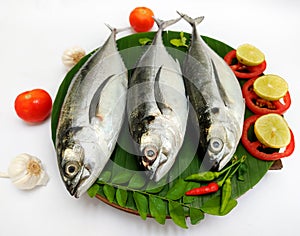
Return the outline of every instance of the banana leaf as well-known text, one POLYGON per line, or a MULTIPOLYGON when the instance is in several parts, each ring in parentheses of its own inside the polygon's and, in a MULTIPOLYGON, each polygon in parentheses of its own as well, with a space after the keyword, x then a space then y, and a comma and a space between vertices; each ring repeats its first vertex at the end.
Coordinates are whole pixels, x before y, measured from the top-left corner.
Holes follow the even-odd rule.
MULTIPOLYGON (((259 160, 250 155, 240 143, 235 153, 237 157, 247 156, 245 162, 246 170, 242 178, 236 173, 231 180, 232 184, 232 190, 230 204, 229 208, 222 213, 218 210, 220 207, 220 192, 205 196, 188 197, 183 194, 190 187, 195 186, 195 183, 188 183, 183 180, 188 176, 198 172, 201 162, 201 158, 197 150, 197 145, 193 141, 193 137, 187 135, 175 163, 166 178, 157 183, 147 180, 140 172, 136 157, 126 151, 122 147, 130 145, 128 135, 127 126, 125 121, 118 143, 111 157, 109 162, 95 184, 91 189, 90 196, 96 196, 101 200, 113 206, 126 211, 139 214, 143 220, 149 216, 154 217, 158 223, 165 224, 165 218, 172 218, 175 224, 183 228, 187 228, 185 220, 189 217, 192 224, 195 224, 204 218, 204 213, 219 215, 225 215, 236 206, 238 197, 244 194, 260 181, 273 163, 259 160)), ((140 43, 140 39, 146 38, 152 40, 156 32, 146 32, 127 36, 117 40, 118 48, 130 73, 132 69, 144 50, 140 43), (134 53, 127 53, 132 51, 126 49, 137 47, 134 53)), ((93 51, 85 57, 67 73, 58 90, 53 106, 51 121, 52 139, 55 145, 55 135, 61 107, 71 81, 76 73, 87 59, 92 55, 93 51)), ((180 38, 180 32, 170 31, 163 32, 164 43, 170 54, 181 62, 188 47, 175 47, 170 43, 171 39, 180 38)), ((222 57, 233 48, 218 40, 206 36, 202 36, 205 42, 218 54, 222 57)), ((253 114, 247 109, 245 114, 245 118, 253 114)), ((190 34, 184 33, 188 44, 190 38, 190 34)), ((190 129, 191 133, 193 128, 188 125, 187 129, 190 129)), ((249 133, 250 136, 255 134, 249 133)))

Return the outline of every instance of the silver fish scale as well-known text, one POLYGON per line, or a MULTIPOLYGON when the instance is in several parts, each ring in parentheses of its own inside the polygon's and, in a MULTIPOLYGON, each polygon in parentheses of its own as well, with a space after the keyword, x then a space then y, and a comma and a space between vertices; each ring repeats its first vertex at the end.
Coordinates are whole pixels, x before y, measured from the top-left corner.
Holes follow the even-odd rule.
POLYGON ((163 177, 169 170, 175 161, 178 152, 183 142, 188 114, 188 103, 185 94, 185 89, 180 66, 178 62, 173 59, 167 51, 163 44, 162 39, 163 22, 159 22, 159 28, 151 46, 150 45, 141 57, 129 81, 129 88, 127 102, 127 108, 130 133, 134 140, 138 145, 141 159, 148 163, 143 164, 150 173, 150 177, 157 181, 163 177), (152 149, 150 154, 156 153, 157 156, 155 160, 147 161, 144 152, 148 148, 152 149))
POLYGON ((203 19, 203 17, 193 19, 186 15, 179 13, 187 22, 191 24, 193 30, 190 48, 183 64, 183 72, 185 79, 186 89, 192 105, 196 112, 199 126, 200 138, 199 143, 203 152, 203 162, 205 170, 213 168, 221 169, 226 165, 233 155, 236 149, 240 139, 243 125, 245 106, 239 83, 230 68, 226 64, 223 59, 218 56, 203 40, 198 33, 196 27, 203 19))
POLYGON ((68 90, 62 106, 59 118, 56 136, 56 148, 58 164, 62 178, 70 194, 78 197, 82 195, 95 181, 108 161, 116 143, 119 132, 121 128, 125 111, 127 86, 127 70, 118 51, 116 43, 116 30, 112 28, 112 33, 102 47, 95 52, 81 68, 73 78, 68 90))

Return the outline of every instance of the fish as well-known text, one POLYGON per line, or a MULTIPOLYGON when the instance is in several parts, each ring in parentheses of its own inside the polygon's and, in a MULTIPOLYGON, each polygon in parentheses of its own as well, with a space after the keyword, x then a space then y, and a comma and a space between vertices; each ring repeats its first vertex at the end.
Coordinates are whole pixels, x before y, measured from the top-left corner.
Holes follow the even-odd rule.
POLYGON ((158 182, 161 179, 169 172, 175 161, 178 153, 183 143, 186 129, 188 113, 188 101, 185 93, 185 89, 181 69, 179 62, 170 55, 163 44, 162 33, 165 28, 179 21, 182 17, 167 21, 163 21, 157 18, 153 18, 158 26, 157 31, 151 45, 147 46, 135 66, 133 73, 129 80, 127 100, 127 109, 129 129, 130 134, 137 150, 136 155, 142 168, 148 178, 158 182))
POLYGON ((182 65, 182 69, 185 80, 185 85, 190 102, 195 112, 199 127, 199 146, 204 154, 202 165, 200 169, 207 170, 220 170, 230 161, 236 150, 240 140, 242 133, 245 109, 245 104, 239 83, 236 77, 230 68, 219 55, 214 52, 205 42, 201 37, 197 30, 197 25, 203 21, 204 17, 202 16, 194 19, 185 14, 178 12, 178 14, 192 26, 191 42, 186 56, 182 65))
POLYGON ((120 31, 107 25, 111 31, 111 33, 103 45, 94 52, 74 76, 69 86, 60 111, 56 133, 56 138, 55 147, 57 155, 57 161, 61 177, 69 193, 76 198, 82 196, 97 179, 108 161, 116 145, 119 134, 124 120, 126 108, 126 99, 128 84, 128 74, 127 69, 118 50, 116 42, 116 34, 120 31))

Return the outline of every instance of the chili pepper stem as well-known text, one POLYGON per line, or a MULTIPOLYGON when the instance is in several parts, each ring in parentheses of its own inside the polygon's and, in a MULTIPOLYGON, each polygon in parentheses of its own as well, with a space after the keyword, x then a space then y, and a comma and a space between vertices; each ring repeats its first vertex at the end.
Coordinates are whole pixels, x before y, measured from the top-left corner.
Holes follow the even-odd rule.
MULTIPOLYGON (((225 176, 224 176, 222 180, 218 181, 219 188, 220 187, 224 184, 225 180, 232 177, 237 171, 243 162, 245 161, 246 157, 244 154, 241 159, 237 160, 234 164, 237 164, 238 162, 238 166, 230 173, 230 171, 227 172, 225 176)), ((231 167, 235 166, 232 163, 231 167)))
POLYGON ((232 167, 241 162, 242 159, 238 159, 240 160, 237 160, 234 162, 229 166, 219 172, 219 176, 223 174, 232 168, 232 167))

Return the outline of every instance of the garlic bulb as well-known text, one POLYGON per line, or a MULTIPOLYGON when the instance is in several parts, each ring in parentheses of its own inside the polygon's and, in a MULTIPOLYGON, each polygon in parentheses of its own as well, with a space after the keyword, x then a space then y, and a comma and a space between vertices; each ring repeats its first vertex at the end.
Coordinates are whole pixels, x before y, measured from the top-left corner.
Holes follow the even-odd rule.
POLYGON ((49 179, 48 175, 47 174, 43 168, 41 162, 38 158, 25 153, 24 153, 15 157, 11 162, 8 168, 8 171, 6 175, 2 173, 2 177, 6 177, 10 178, 12 182, 16 187, 20 189, 27 190, 31 189, 39 185, 46 185, 49 179))
POLYGON ((85 50, 80 47, 75 46, 75 47, 70 48, 65 50, 62 56, 62 61, 65 66, 69 68, 73 67, 73 66, 79 62, 81 58, 82 58, 86 55, 85 50))

